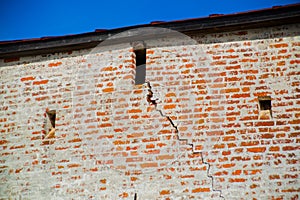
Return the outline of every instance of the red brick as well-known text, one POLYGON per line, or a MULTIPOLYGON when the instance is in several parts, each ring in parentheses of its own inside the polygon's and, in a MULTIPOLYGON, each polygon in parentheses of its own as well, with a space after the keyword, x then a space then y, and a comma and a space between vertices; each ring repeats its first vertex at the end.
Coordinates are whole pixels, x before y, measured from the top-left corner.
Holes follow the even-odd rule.
POLYGON ((155 158, 158 160, 165 160, 174 159, 174 155, 160 155, 155 158))
POLYGON ((274 138, 274 134, 266 133, 268 134, 263 134, 262 133, 261 138, 266 139, 270 139, 274 138))
POLYGON ((153 162, 151 163, 144 163, 140 164, 141 168, 149 168, 158 167, 158 164, 153 162))
POLYGON ((288 44, 286 43, 277 43, 279 44, 275 44, 271 45, 271 47, 280 48, 288 47, 288 44))
POLYGON ((249 141, 245 142, 241 142, 241 146, 257 146, 259 143, 259 141, 249 141))
POLYGON ((112 87, 108 87, 110 88, 105 88, 101 90, 106 93, 110 93, 114 91, 114 88, 112 87))
POLYGON ((168 109, 172 109, 176 108, 176 104, 168 104, 164 106, 164 109, 167 110, 168 109))
POLYGON ((80 142, 83 140, 80 138, 75 138, 73 139, 68 141, 69 143, 80 142))
POLYGON ((281 148, 283 149, 281 150, 286 151, 294 151, 298 149, 299 151, 300 147, 300 146, 285 146, 281 148))
POLYGON ((77 164, 73 163, 74 164, 69 164, 67 165, 69 169, 70 168, 76 168, 81 166, 81 164, 77 164))
POLYGON ((249 152, 256 153, 260 153, 265 152, 266 148, 267 147, 253 147, 251 148, 247 148, 248 153, 249 152))
POLYGON ((8 143, 8 141, 6 140, 0 140, 0 145, 3 145, 8 143))
POLYGON ((35 80, 35 77, 31 76, 27 76, 29 77, 25 77, 21 78, 21 81, 24 82, 28 81, 35 80))
POLYGON ((242 59, 241 62, 257 62, 259 60, 257 59, 242 59))
POLYGON ((280 151, 280 147, 278 146, 271 146, 270 148, 269 146, 269 151, 280 151))
POLYGON ((39 81, 35 81, 34 80, 33 85, 41 85, 46 84, 50 81, 48 80, 43 80, 39 81))
POLYGON ((17 145, 19 146, 14 146, 10 147, 11 150, 16 149, 26 148, 25 147, 25 145, 17 145))
POLYGON ((154 54, 155 53, 154 50, 147 49, 147 54, 154 54))
POLYGON ((147 144, 146 147, 146 149, 150 149, 155 148, 155 144, 147 144))
POLYGON ((257 122, 256 121, 255 126, 274 126, 274 122, 272 121, 262 121, 261 122, 257 122))
POLYGON ((211 65, 226 65, 226 61, 214 61, 216 62, 212 62, 211 65))
POLYGON ((210 188, 195 188, 197 189, 193 189, 192 192, 193 193, 199 193, 206 192, 210 192, 210 188))
POLYGON ((272 174, 274 175, 270 175, 269 178, 271 180, 276 179, 280 179, 280 176, 276 174, 272 174))
POLYGON ((162 190, 161 192, 160 190, 160 195, 169 195, 170 194, 170 190, 162 190))
POLYGON ((244 178, 231 178, 230 177, 229 182, 233 183, 234 182, 244 182, 247 180, 244 178))
POLYGON ((229 164, 223 164, 222 167, 225 168, 231 168, 235 166, 235 163, 231 163, 229 164))
POLYGON ((127 113, 141 113, 143 111, 140 109, 132 109, 127 111, 129 112, 127 113))
POLYGON ((49 62, 48 67, 56 67, 61 65, 63 63, 59 61, 57 62, 50 63, 49 62))

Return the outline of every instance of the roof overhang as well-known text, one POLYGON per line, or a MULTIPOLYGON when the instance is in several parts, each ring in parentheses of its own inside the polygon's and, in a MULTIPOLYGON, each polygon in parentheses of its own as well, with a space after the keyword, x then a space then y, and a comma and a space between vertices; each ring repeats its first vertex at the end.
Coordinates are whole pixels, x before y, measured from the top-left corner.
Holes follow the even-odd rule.
MULTIPOLYGON (((273 8, 247 12, 225 15, 212 15, 208 17, 168 22, 155 22, 148 24, 127 27, 108 30, 97 30, 94 32, 80 34, 55 37, 47 37, 35 39, 8 41, 0 42, 0 58, 9 58, 27 56, 46 54, 59 52, 70 51, 94 47, 101 42, 113 35, 130 29, 146 27, 154 27, 171 29, 185 34, 200 33, 215 33, 220 32, 242 30, 256 28, 276 26, 288 24, 295 24, 300 22, 300 4, 293 4, 293 5, 273 7, 273 8)), ((131 35, 126 37, 136 37, 131 35)))

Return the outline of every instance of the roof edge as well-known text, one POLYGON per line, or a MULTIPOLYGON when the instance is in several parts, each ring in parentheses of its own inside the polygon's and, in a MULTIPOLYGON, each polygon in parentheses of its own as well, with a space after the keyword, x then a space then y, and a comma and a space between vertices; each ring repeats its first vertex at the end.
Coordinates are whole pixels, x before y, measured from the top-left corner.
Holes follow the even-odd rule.
POLYGON ((43 37, 38 39, 20 40, 0 42, 0 58, 7 58, 27 56, 59 52, 76 50, 95 47, 96 45, 113 35, 130 29, 146 27, 155 27, 171 29, 177 31, 187 34, 195 32, 210 33, 239 30, 274 26, 288 24, 300 23, 300 4, 293 4, 285 6, 277 6, 267 9, 224 15, 211 15, 208 17, 191 19, 166 22, 154 22, 147 24, 125 27, 108 30, 95 30, 95 32, 91 32, 79 34, 54 37, 43 37))

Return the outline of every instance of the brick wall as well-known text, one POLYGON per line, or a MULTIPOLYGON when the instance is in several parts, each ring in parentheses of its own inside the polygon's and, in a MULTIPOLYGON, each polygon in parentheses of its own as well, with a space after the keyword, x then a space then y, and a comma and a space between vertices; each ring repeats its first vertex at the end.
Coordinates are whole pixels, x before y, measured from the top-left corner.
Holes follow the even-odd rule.
POLYGON ((139 199, 298 199, 300 191, 299 177, 299 154, 300 104, 299 98, 300 72, 300 51, 299 25, 287 25, 285 26, 210 34, 191 34, 193 43, 189 45, 164 46, 147 48, 146 84, 134 85, 135 69, 135 57, 133 49, 129 44, 116 48, 105 47, 99 52, 89 49, 64 53, 1 60, 0 77, 0 150, 0 178, 2 183, 0 189, 0 199, 134 199, 134 195, 139 199), (47 114, 49 110, 56 110, 55 136, 47 139, 49 120, 47 114), (271 97, 271 113, 262 110, 258 102, 261 97, 271 97))

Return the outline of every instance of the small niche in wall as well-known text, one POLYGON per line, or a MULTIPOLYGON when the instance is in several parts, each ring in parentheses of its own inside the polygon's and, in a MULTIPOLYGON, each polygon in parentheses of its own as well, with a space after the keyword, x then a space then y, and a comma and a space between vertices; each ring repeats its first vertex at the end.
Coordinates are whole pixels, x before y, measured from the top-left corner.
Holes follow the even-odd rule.
POLYGON ((56 110, 47 110, 46 113, 47 117, 46 122, 46 137, 45 135, 44 139, 48 139, 55 138, 55 128, 56 114, 56 110))
POLYGON ((50 110, 46 112, 52 127, 55 128, 56 113, 56 111, 54 110, 50 110))
POLYGON ((272 117, 272 110, 271 97, 269 96, 260 96, 262 97, 258 97, 259 105, 259 119, 271 119, 272 117))

